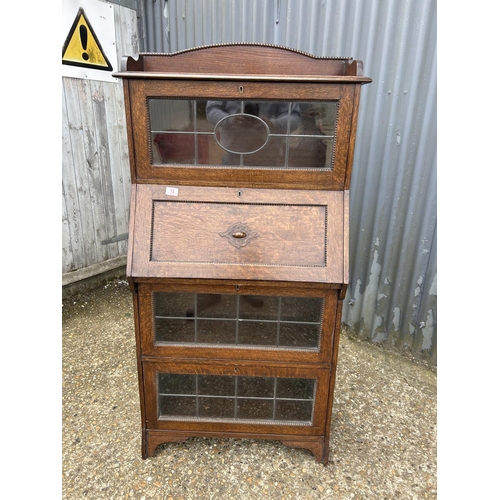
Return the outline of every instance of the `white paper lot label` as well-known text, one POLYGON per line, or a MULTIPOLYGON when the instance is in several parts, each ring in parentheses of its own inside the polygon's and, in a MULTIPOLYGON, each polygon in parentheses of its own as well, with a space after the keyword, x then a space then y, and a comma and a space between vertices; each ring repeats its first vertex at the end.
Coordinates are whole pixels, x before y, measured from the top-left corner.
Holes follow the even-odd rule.
POLYGON ((166 188, 166 192, 165 194, 169 196, 178 196, 178 188, 172 187, 168 187, 166 188))

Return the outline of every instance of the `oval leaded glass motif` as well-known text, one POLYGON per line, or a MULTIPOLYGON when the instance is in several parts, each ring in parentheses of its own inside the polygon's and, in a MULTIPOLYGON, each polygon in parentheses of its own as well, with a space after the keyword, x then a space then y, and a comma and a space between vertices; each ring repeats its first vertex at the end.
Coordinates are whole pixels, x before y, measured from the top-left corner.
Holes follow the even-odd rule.
POLYGON ((252 154, 257 152, 264 148, 268 142, 270 130, 264 120, 257 116, 244 113, 232 114, 223 118, 215 125, 214 132, 215 139, 221 148, 230 153, 241 154, 252 154))

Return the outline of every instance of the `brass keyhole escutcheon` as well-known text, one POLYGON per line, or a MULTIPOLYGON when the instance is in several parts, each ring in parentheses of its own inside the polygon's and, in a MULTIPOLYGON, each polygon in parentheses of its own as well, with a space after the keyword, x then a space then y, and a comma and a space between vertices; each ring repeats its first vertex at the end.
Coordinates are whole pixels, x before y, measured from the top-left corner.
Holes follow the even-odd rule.
POLYGON ((229 242, 233 246, 238 249, 248 244, 252 240, 259 237, 259 234, 251 229, 248 225, 240 222, 232 224, 225 232, 220 232, 219 235, 226 238, 229 242))
POLYGON ((242 93, 243 93, 244 88, 242 87, 244 86, 239 86, 239 92, 242 93))
POLYGON ((240 238, 244 238, 248 235, 244 232, 242 231, 238 231, 234 233, 233 232, 232 237, 242 239, 240 238))

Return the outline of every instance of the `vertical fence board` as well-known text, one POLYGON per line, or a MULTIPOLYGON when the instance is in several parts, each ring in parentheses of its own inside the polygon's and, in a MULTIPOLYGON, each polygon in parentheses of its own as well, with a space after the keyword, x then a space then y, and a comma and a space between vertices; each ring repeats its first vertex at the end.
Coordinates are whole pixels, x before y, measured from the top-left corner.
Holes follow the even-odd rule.
MULTIPOLYGON (((74 260, 81 263, 76 269, 87 266, 94 262, 98 262, 98 255, 96 249, 96 243, 93 213, 93 199, 90 183, 87 175, 88 165, 85 145, 86 141, 85 136, 89 133, 85 126, 87 120, 83 119, 80 105, 85 92, 84 88, 88 83, 75 79, 64 79, 66 113, 69 125, 69 138, 71 145, 71 157, 66 157, 67 163, 63 161, 63 178, 67 181, 73 176, 76 183, 68 185, 68 190, 65 192, 66 196, 74 199, 71 222, 74 227, 80 227, 81 235, 81 240, 73 240, 73 250, 80 255, 74 260)), ((88 108, 83 109, 83 113, 88 112, 88 108)), ((76 229, 73 234, 78 234, 76 229)))

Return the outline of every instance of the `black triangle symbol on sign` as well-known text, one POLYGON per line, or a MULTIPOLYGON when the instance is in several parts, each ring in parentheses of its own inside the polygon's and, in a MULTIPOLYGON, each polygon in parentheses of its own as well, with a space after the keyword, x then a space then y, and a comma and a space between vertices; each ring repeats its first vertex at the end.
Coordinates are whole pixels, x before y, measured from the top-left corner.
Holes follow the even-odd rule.
POLYGON ((96 35, 82 7, 80 8, 73 23, 63 47, 62 54, 62 64, 107 71, 114 71, 102 48, 96 35))

